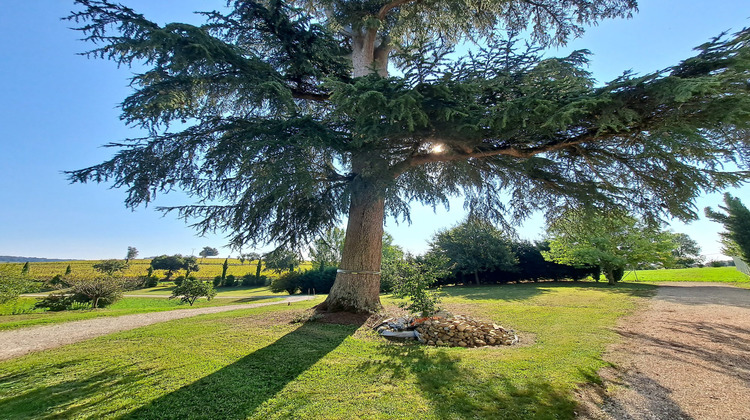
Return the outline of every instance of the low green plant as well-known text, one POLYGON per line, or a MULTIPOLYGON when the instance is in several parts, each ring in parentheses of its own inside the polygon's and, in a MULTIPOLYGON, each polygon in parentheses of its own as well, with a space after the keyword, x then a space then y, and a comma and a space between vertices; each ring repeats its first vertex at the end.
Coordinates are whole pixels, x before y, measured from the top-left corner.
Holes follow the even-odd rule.
POLYGON ((241 279, 241 285, 248 287, 261 287, 267 285, 268 277, 264 275, 259 276, 255 274, 248 273, 243 275, 241 279))
POLYGON ((449 274, 447 258, 432 253, 428 259, 408 256, 397 264, 395 277, 392 290, 393 297, 407 300, 403 302, 399 302, 399 306, 414 314, 425 316, 431 315, 438 311, 441 298, 439 287, 433 290, 428 289, 435 283, 438 278, 449 274))
POLYGON ((322 270, 318 269, 305 271, 299 278, 299 288, 303 293, 314 294, 325 294, 329 293, 337 274, 337 267, 327 267, 322 270))
POLYGON ((74 296, 60 293, 53 293, 39 299, 36 303, 34 307, 38 309, 43 309, 54 312, 67 310, 71 309, 75 300, 74 296))
POLYGON ((91 302, 93 309, 104 307, 113 303, 122 297, 124 281, 121 279, 110 277, 95 277, 97 278, 77 279, 71 279, 66 281, 70 286, 70 291, 74 296, 74 301, 85 302, 91 302))
POLYGON ((237 283, 236 277, 233 275, 227 275, 224 280, 224 282, 223 286, 226 287, 232 287, 236 285, 237 283))
POLYGON ((223 283, 223 279, 221 275, 214 277, 212 284, 213 284, 213 287, 220 287, 223 283))
POLYGON ((300 289, 300 282, 302 274, 298 272, 293 271, 289 271, 276 278, 272 280, 270 286, 270 290, 275 293, 279 293, 285 291, 291 295, 297 293, 300 289))
POLYGON ((185 280, 185 276, 179 275, 181 276, 177 276, 174 280, 174 282, 176 286, 180 286, 183 282, 185 280))
POLYGON ((206 297, 209 301, 216 295, 216 291, 210 283, 199 280, 191 276, 184 280, 181 284, 174 288, 170 299, 178 298, 183 302, 187 302, 191 307, 199 297, 206 297))
MULTIPOLYGON (((150 274, 145 278, 144 284, 146 288, 154 287, 158 286, 159 280, 158 276, 157 276, 150 274)), ((150 267, 149 268, 150 271, 153 271, 150 267)))

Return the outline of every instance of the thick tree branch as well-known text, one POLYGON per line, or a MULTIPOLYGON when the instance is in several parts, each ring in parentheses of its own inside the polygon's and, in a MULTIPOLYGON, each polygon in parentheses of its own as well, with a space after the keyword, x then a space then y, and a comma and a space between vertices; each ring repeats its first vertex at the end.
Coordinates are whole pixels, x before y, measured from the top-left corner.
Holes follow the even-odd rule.
POLYGON ((330 98, 330 94, 319 94, 306 92, 299 90, 295 89, 291 89, 292 96, 297 99, 310 100, 321 102, 327 102, 330 98))
POLYGON ((387 15, 392 9, 397 8, 409 3, 415 3, 421 0, 395 0, 383 6, 380 10, 377 16, 379 20, 384 20, 387 15))
MULTIPOLYGON (((443 153, 422 153, 413 155, 402 161, 392 166, 390 172, 395 179, 410 168, 430 163, 460 161, 472 158, 484 158, 501 155, 506 156, 524 159, 529 158, 542 153, 560 150, 581 144, 595 139, 591 136, 585 136, 565 141, 527 148, 522 148, 510 146, 498 147, 485 150, 476 150, 468 152, 454 148, 447 152, 443 153)), ((442 143, 437 138, 433 141, 442 143)))

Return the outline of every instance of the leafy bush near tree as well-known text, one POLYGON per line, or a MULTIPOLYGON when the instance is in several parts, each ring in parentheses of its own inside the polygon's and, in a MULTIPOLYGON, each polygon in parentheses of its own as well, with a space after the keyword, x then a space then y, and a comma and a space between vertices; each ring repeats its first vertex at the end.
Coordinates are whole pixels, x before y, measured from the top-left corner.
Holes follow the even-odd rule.
POLYGON ((430 316, 439 310, 440 295, 439 288, 435 290, 430 290, 439 277, 445 277, 450 274, 449 261, 446 257, 433 254, 422 257, 416 257, 408 256, 397 264, 395 279, 392 292, 394 297, 407 300, 398 304, 409 312, 423 316, 430 316))
POLYGON ((299 292, 313 294, 313 293, 322 294, 329 293, 336 277, 337 271, 337 267, 328 267, 322 270, 316 269, 300 272, 288 272, 272 280, 270 286, 271 291, 275 293, 285 292, 292 294, 299 292))
POLYGON ((249 287, 258 287, 265 286, 268 282, 267 276, 261 275, 260 276, 253 274, 249 273, 242 276, 241 282, 242 286, 249 287))
POLYGON ((299 288, 303 293, 312 294, 328 294, 336 278, 337 272, 337 267, 327 267, 322 270, 318 269, 306 271, 299 276, 299 288))
POLYGON ((206 297, 209 301, 216 295, 216 291, 210 283, 199 280, 192 275, 184 280, 181 284, 173 289, 171 299, 178 298, 183 302, 188 303, 191 307, 197 299, 201 297, 206 297))
POLYGON ((270 286, 270 290, 275 293, 280 293, 285 291, 291 295, 295 293, 300 290, 300 278, 303 274, 298 272, 293 271, 289 271, 272 280, 270 286))
POLYGON ((177 276, 174 280, 175 285, 179 287, 184 281, 186 277, 181 275, 179 276, 177 276))

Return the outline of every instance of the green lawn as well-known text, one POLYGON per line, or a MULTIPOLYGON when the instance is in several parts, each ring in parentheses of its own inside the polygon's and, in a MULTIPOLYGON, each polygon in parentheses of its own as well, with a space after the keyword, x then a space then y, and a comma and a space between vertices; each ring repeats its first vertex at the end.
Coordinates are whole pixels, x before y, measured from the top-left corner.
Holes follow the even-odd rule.
MULTIPOLYGON (((33 326, 95 318, 126 315, 140 313, 164 311, 191 308, 191 306, 176 299, 154 298, 124 298, 105 308, 93 310, 60 311, 56 312, 33 310, 36 298, 21 298, 17 301, 0 306, 0 330, 5 330, 33 326), (12 313, 26 312, 30 312, 13 315, 12 313)), ((249 297, 251 298, 223 299, 214 299, 207 302, 204 297, 194 303, 193 308, 234 304, 275 301, 280 299, 275 298, 267 299, 249 297)))
POLYGON ((620 317, 633 311, 656 287, 644 284, 545 283, 501 286, 445 288, 447 309, 499 323, 520 332, 524 346, 473 349, 428 347, 411 344, 404 345, 385 341, 365 326, 289 322, 320 300, 194 317, 123 332, 0 363, 0 411, 6 418, 203 418, 207 419, 282 418, 328 419, 457 419, 470 418, 545 419, 574 417, 575 403, 574 390, 578 384, 599 380, 596 372, 606 364, 600 359, 605 346, 617 338, 611 328, 620 317))
MULTIPOLYGON (((750 283, 750 277, 736 270, 736 267, 704 267, 702 268, 670 269, 671 270, 640 270, 635 273, 639 282, 657 282, 680 281, 707 282, 750 283)), ((636 279, 633 273, 628 273, 624 280, 633 281, 636 279)))

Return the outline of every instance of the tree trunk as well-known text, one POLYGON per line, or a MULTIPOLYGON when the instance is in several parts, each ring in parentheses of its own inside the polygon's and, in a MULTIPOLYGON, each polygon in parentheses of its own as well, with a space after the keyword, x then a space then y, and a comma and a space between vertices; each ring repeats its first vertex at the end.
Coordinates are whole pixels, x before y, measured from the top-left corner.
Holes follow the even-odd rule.
MULTIPOLYGON (((380 160, 377 156, 356 155, 352 157, 352 172, 358 176, 352 181, 348 224, 339 269, 334 283, 326 300, 319 305, 318 309, 335 312, 374 313, 381 309, 380 295, 380 276, 382 253, 382 243, 384 216, 384 188, 383 177, 389 176, 381 170, 388 167, 388 162, 380 160)), ((391 47, 388 38, 378 39, 377 29, 371 28, 362 31, 352 36, 352 64, 354 77, 366 76, 374 72, 383 77, 388 77, 388 64, 391 47)))
POLYGON ((378 187, 379 183, 364 180, 359 177, 353 181, 348 223, 339 271, 327 299, 320 305, 319 309, 335 312, 373 313, 378 311, 381 307, 379 296, 380 290, 380 274, 382 254, 382 244, 384 213, 384 198, 378 187))
POLYGON ((474 272, 474 277, 476 285, 479 286, 480 284, 480 282, 478 272, 476 269, 474 272))

